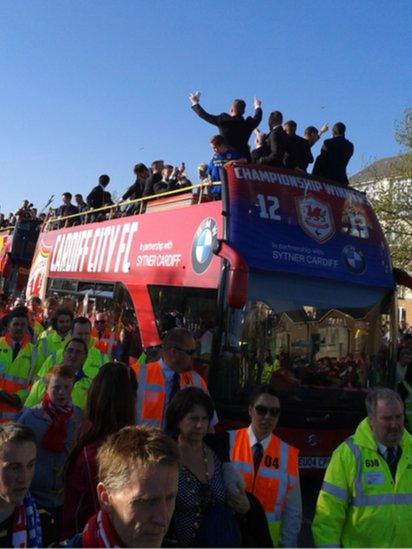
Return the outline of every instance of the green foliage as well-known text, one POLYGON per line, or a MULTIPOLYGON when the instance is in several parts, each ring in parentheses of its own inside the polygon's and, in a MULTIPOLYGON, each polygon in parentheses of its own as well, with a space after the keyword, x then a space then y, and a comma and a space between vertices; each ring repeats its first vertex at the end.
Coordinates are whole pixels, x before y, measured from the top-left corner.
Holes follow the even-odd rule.
POLYGON ((393 265, 406 270, 410 273, 412 269, 412 108, 407 108, 404 113, 403 120, 397 123, 395 136, 397 141, 404 148, 404 153, 395 158, 389 168, 389 174, 385 181, 376 184, 367 193, 377 216, 382 226, 390 248, 393 265))

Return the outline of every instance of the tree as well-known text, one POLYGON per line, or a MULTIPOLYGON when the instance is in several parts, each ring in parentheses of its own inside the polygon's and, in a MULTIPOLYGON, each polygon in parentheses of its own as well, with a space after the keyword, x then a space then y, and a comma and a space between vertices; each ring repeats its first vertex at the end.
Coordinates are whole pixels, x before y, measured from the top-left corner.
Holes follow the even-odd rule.
POLYGON ((367 190, 368 197, 382 226, 390 248, 393 265, 406 270, 410 273, 412 269, 412 108, 407 108, 404 113, 402 121, 396 123, 396 130, 395 137, 397 141, 404 149, 403 153, 393 159, 389 166, 388 174, 383 178, 377 174, 374 178, 376 183, 367 190))

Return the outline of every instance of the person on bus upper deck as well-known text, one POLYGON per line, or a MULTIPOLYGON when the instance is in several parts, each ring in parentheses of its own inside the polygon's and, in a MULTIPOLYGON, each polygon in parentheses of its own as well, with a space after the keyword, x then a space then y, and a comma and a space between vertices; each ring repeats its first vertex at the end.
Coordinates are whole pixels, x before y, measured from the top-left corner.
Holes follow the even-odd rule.
POLYGON ((90 208, 96 209, 112 203, 110 193, 105 190, 108 185, 110 181, 110 177, 105 174, 99 175, 99 182, 97 186, 95 186, 86 198, 87 204, 90 208))
MULTIPOLYGON (((138 384, 136 401, 137 411, 137 424, 145 423, 164 429, 167 406, 173 397, 179 390, 189 386, 199 387, 208 393, 207 385, 205 381, 198 373, 193 370, 193 356, 196 352, 197 348, 196 342, 191 332, 184 328, 174 328, 169 330, 163 340, 163 356, 158 361, 145 364, 135 364, 134 368, 136 372, 138 384)), ((217 416, 213 417, 212 426, 218 424, 217 416)))
POLYGON ((280 402, 273 387, 267 383, 256 387, 252 392, 249 399, 249 414, 251 421, 249 427, 229 432, 231 462, 239 471, 243 477, 246 491, 250 492, 258 498, 264 509, 274 547, 296 547, 302 519, 302 506, 298 466, 298 450, 284 442, 272 433, 277 425, 280 413, 280 402))
MULTIPOLYGON (((219 168, 234 161, 245 162, 246 158, 241 158, 240 154, 232 148, 229 148, 224 137, 220 135, 216 135, 211 138, 210 145, 214 153, 206 171, 207 175, 210 177, 211 181, 219 181, 221 180, 219 168)), ((209 196, 215 198, 220 198, 221 194, 221 187, 217 185, 210 188, 209 196)))
POLYGON ((346 127, 343 123, 339 122, 333 126, 332 131, 333 137, 324 141, 321 152, 316 159, 313 169, 312 174, 336 181, 347 186, 349 184, 346 169, 348 163, 354 152, 354 147, 352 143, 345 138, 346 127))
POLYGON ((267 148, 265 145, 265 141, 268 135, 262 132, 257 127, 254 131, 255 135, 254 148, 251 153, 251 162, 257 164, 260 158, 266 154, 267 154, 267 148))
POLYGON ((199 104, 200 96, 200 92, 188 94, 191 102, 193 111, 202 119, 218 127, 220 135, 224 137, 229 147, 234 149, 244 158, 250 162, 250 151, 248 143, 250 137, 254 129, 258 127, 262 119, 261 100, 256 97, 254 99, 254 104, 255 112, 253 117, 244 118, 246 103, 241 99, 234 99, 230 107, 229 113, 223 113, 219 115, 212 115, 206 112, 199 104))
POLYGON ((74 198, 76 203, 76 207, 77 207, 79 212, 83 212, 88 210, 88 208, 87 204, 84 200, 82 194, 77 193, 77 194, 74 195, 74 198))
POLYGON ((175 175, 174 169, 172 165, 166 164, 161 171, 161 179, 153 184, 153 190, 154 194, 160 194, 166 192, 171 191, 177 188, 177 178, 173 175, 175 175))
POLYGON ((154 195, 154 184, 162 180, 162 171, 164 167, 164 160, 154 160, 151 165, 151 173, 148 177, 145 182, 142 196, 145 197, 154 195))
MULTIPOLYGON (((13 215, 18 221, 21 221, 33 219, 31 209, 32 204, 31 203, 30 205, 28 200, 23 200, 23 201, 20 207, 13 215)), ((13 225, 16 223, 10 223, 13 225)))
POLYGON ((308 165, 313 162, 313 158, 308 141, 302 137, 296 134, 297 124, 294 120, 289 120, 282 125, 287 135, 287 140, 288 144, 287 151, 284 158, 284 167, 291 169, 296 169, 300 171, 306 171, 308 165))
MULTIPOLYGON (((57 216, 59 217, 63 217, 71 215, 76 214, 79 212, 78 208, 71 203, 72 198, 72 194, 70 192, 66 192, 62 194, 62 205, 59 206, 57 210, 57 216)), ((71 221, 73 220, 69 220, 67 221, 71 221)))
POLYGON ((268 123, 270 131, 265 141, 265 146, 268 152, 261 157, 258 161, 259 164, 270 165, 270 166, 281 167, 283 166, 284 156, 288 149, 288 142, 286 133, 282 127, 283 119, 283 114, 279 111, 272 111, 269 117, 268 123))
MULTIPOLYGON (((149 171, 145 164, 139 163, 134 166, 133 172, 135 176, 135 181, 127 190, 123 195, 122 198, 123 201, 128 200, 135 200, 141 198, 144 190, 145 182, 149 176, 149 171)), ((136 208, 136 205, 132 206, 136 208)))
POLYGON ((312 147, 315 143, 319 141, 320 137, 329 130, 329 126, 326 122, 319 130, 314 126, 308 126, 305 130, 303 135, 304 139, 308 141, 310 147, 312 147))
POLYGON ((367 417, 361 421, 353 435, 340 444, 333 453, 325 474, 324 481, 318 497, 312 530, 316 547, 409 547, 411 542, 412 502, 412 436, 404 429, 404 412, 402 400, 397 393, 387 388, 378 387, 367 393, 366 402, 367 417))

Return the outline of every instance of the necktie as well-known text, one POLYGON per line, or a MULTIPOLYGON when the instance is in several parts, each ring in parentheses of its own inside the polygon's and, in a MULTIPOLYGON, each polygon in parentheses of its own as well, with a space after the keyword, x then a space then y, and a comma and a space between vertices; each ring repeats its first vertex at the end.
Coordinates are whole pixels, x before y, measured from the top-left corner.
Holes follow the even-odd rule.
POLYGON ((173 398, 180 389, 180 376, 176 371, 173 375, 172 380, 172 386, 170 395, 169 400, 169 404, 173 398))
POLYGON ((15 360, 20 350, 21 346, 19 342, 15 342, 14 344, 12 358, 13 362, 15 360))
POLYGON ((396 474, 397 462, 397 457, 396 448, 394 447, 387 447, 386 456, 386 460, 387 462, 393 478, 395 478, 396 474))
POLYGON ((256 442, 253 446, 253 458, 255 471, 256 473, 258 469, 263 456, 263 447, 261 443, 260 442, 256 442))

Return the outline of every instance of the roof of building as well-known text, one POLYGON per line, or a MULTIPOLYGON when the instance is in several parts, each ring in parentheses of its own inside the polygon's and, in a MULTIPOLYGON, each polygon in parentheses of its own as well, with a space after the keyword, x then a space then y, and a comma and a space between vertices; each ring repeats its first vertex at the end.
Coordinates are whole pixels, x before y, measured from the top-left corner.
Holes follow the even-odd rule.
POLYGON ((350 177, 350 182, 351 186, 368 181, 381 180, 390 177, 402 175, 402 173, 406 166, 408 157, 410 162, 411 155, 405 154, 403 155, 389 157, 377 160, 362 170, 350 177))

